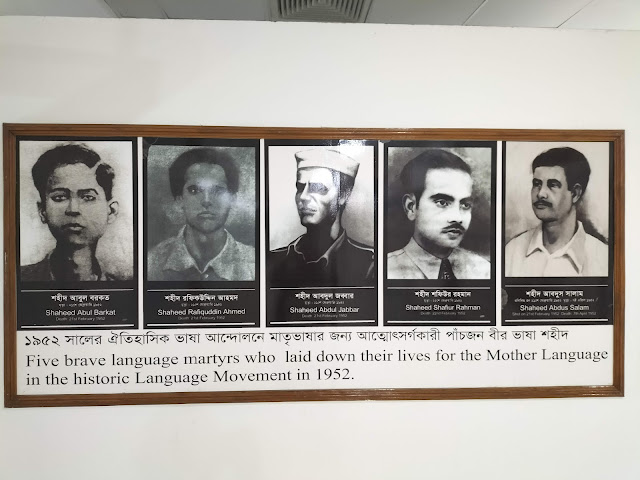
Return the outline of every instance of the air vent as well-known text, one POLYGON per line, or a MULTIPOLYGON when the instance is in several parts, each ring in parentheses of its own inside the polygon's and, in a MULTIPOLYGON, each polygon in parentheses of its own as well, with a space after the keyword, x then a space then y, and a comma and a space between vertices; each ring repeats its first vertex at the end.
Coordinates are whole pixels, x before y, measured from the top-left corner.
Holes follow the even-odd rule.
POLYGON ((372 1, 372 0, 271 0, 271 21, 298 21, 321 22, 364 23, 372 1))

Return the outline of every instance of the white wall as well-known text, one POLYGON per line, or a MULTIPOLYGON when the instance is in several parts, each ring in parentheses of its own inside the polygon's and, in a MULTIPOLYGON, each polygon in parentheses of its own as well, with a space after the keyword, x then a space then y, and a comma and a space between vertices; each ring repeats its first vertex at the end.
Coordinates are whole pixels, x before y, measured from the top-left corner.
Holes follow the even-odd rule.
MULTIPOLYGON (((626 129, 627 218, 633 219, 640 193, 629 180, 639 175, 640 131, 640 33, 624 33, 457 27, 432 27, 90 19, 20 18, 0 17, 0 122, 115 123, 264 126, 553 128, 626 129)), ((638 225, 631 220, 627 225, 626 398, 592 399, 305 403, 12 409, 0 409, 0 476, 4 479, 279 479, 362 478, 375 479, 640 479, 640 345, 639 308, 633 300, 640 286, 639 255, 632 242, 638 235, 638 225)))

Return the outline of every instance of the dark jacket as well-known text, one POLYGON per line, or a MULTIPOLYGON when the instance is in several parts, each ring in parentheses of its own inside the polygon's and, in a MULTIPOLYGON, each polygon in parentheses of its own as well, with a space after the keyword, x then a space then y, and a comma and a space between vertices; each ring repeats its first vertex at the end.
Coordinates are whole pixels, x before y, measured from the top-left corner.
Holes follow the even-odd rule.
POLYGON ((344 232, 318 260, 307 261, 298 247, 301 241, 305 240, 306 234, 298 238, 287 246, 271 251, 267 258, 267 272, 271 286, 373 286, 375 281, 375 271, 374 252, 372 248, 351 240, 344 232))
MULTIPOLYGON (((51 263, 51 254, 48 254, 44 259, 36 263, 20 267, 20 281, 25 282, 34 281, 55 281, 60 280, 55 277, 51 263)), ((106 281, 114 281, 123 280, 115 275, 104 270, 104 268, 95 260, 94 260, 97 266, 97 270, 100 272, 99 277, 95 280, 106 281)))

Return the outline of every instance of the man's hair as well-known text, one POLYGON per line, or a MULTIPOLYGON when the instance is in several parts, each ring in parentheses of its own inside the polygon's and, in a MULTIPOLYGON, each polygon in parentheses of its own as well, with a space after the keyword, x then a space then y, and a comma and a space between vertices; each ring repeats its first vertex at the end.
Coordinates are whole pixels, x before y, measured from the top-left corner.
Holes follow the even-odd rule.
POLYGON ((532 162, 532 173, 539 167, 549 167, 558 166, 563 167, 567 181, 567 188, 570 189, 576 184, 581 184, 583 197, 586 190, 591 172, 589 164, 586 158, 581 152, 569 147, 559 147, 550 149, 538 155, 532 162))
POLYGON ((96 182, 103 188, 107 200, 111 200, 115 173, 111 166, 102 162, 100 156, 94 151, 84 145, 78 144, 65 144, 53 148, 47 151, 40 156, 32 168, 32 175, 34 184, 40 195, 42 201, 45 202, 46 189, 49 178, 57 168, 64 165, 83 164, 92 169, 97 165, 95 172, 96 182))
POLYGON ((185 180, 186 171, 194 164, 205 164, 218 165, 224 170, 226 178, 228 190, 232 193, 237 193, 239 186, 239 172, 232 158, 226 152, 211 148, 195 148, 186 151, 179 155, 169 168, 169 177, 171 192, 175 198, 182 196, 185 180))
POLYGON ((413 193, 416 198, 416 204, 419 204, 420 198, 423 192, 426 188, 426 176, 429 170, 436 169, 450 169, 459 170, 471 175, 471 169, 468 164, 457 155, 445 150, 439 149, 428 149, 409 161, 404 167, 400 175, 401 182, 405 188, 405 193, 413 193))

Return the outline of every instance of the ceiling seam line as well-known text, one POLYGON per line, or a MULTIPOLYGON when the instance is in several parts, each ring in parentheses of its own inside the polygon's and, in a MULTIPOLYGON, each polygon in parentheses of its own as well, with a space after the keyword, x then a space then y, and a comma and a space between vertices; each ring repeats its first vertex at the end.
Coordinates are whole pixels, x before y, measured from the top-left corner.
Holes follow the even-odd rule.
POLYGON ((462 24, 464 26, 466 26, 468 23, 476 14, 488 1, 489 0, 483 0, 483 1, 469 16, 462 24))
POLYGON ((107 1, 108 0, 102 0, 102 2, 106 5, 108 9, 112 11, 112 12, 116 17, 117 18, 122 18, 122 15, 113 8, 107 1))
POLYGON ((556 27, 556 28, 560 28, 566 23, 573 18, 590 5, 594 3, 597 0, 591 0, 587 3, 572 15, 556 27))
POLYGON ((165 17, 165 19, 169 19, 170 18, 164 8, 155 0, 154 1, 154 2, 160 10, 161 10, 165 17))

